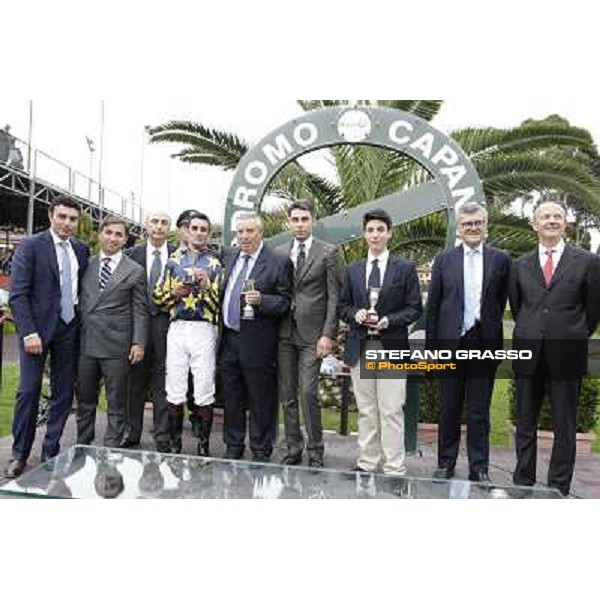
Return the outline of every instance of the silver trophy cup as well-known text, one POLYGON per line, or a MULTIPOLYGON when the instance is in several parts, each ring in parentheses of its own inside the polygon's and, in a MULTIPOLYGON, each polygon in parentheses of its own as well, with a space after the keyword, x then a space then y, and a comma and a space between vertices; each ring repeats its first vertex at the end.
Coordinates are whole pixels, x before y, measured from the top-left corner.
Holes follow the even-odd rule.
POLYGON ((368 292, 369 308, 367 311, 367 317, 364 323, 369 327, 368 334, 371 336, 375 337, 379 336, 379 331, 374 328, 379 322, 379 317, 375 307, 379 299, 380 292, 380 288, 370 287, 368 292))
MULTIPOLYGON (((244 320, 254 320, 255 318, 254 309, 252 305, 246 303, 243 309, 241 318, 244 320)), ((246 279, 243 284, 242 294, 255 290, 254 284, 255 284, 254 280, 250 279, 246 279)))

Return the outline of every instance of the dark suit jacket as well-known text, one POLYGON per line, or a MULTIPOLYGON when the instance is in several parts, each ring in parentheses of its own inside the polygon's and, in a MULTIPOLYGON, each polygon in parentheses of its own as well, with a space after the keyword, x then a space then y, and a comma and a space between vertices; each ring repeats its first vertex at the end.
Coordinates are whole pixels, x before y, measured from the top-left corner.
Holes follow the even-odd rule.
MULTIPOLYGON (((292 302, 291 310, 282 318, 280 329, 280 337, 284 339, 291 339, 294 332, 294 341, 307 345, 314 346, 321 336, 326 336, 333 340, 336 338, 338 321, 337 313, 340 279, 336 247, 314 238, 302 272, 294 276, 292 302), (292 325, 292 314, 296 324, 295 331, 292 325)), ((293 242, 285 246, 285 257, 290 257, 293 242)))
MULTIPOLYGON (((432 277, 429 289, 426 311, 426 325, 427 347, 433 349, 457 349, 462 331, 464 311, 464 251, 462 244, 436 256, 432 270, 432 277)), ((502 320, 508 294, 508 283, 510 268, 510 260, 506 254, 484 243, 483 248, 483 276, 480 315, 482 339, 493 343, 485 345, 486 349, 501 349, 503 344, 503 329, 502 320)))
MULTIPOLYGON (((22 338, 36 332, 40 335, 44 348, 52 338, 60 316, 61 294, 59 268, 52 236, 48 229, 40 233, 25 239, 13 258, 12 269, 12 279, 10 295, 10 304, 19 334, 22 338)), ((89 246, 76 238, 71 238, 70 241, 79 265, 79 293, 81 293, 81 279, 87 267, 89 256, 89 246)))
MULTIPOLYGON (((241 342, 241 359, 245 365, 250 367, 275 366, 277 362, 278 332, 280 320, 290 308, 290 302, 293 272, 293 265, 289 258, 285 257, 264 245, 248 278, 255 280, 255 289, 261 292, 262 299, 259 307, 255 309, 255 319, 251 321, 242 319, 240 332, 241 342)), ((223 301, 230 274, 240 252, 240 248, 227 248, 223 254, 225 274, 222 290, 223 301)), ((223 304, 222 313, 228 308, 223 304)))
MULTIPOLYGON (((384 345, 387 340, 401 340, 406 342, 394 347, 408 349, 408 326, 419 318, 422 312, 422 303, 417 272, 414 264, 390 254, 387 265, 378 303, 375 308, 380 318, 386 316, 389 320, 388 328, 381 331, 381 339, 384 345)), ((366 283, 366 259, 350 264, 346 271, 340 295, 338 310, 340 318, 349 324, 350 330, 345 350, 344 361, 351 366, 356 366, 360 356, 360 340, 366 338, 368 328, 357 324, 354 317, 360 309, 369 307, 368 294, 366 283)))
POLYGON ((545 285, 537 249, 516 260, 511 271, 509 290, 510 307, 515 321, 514 347, 530 349, 534 354, 534 360, 514 362, 514 371, 522 375, 529 375, 533 373, 542 349, 542 340, 546 340, 544 354, 552 376, 556 378, 577 378, 583 376, 587 369, 587 339, 594 332, 600 316, 600 260, 596 255, 566 243, 563 254, 556 268, 550 286, 545 285))
POLYGON ((93 257, 83 278, 81 288, 82 354, 89 357, 113 359, 127 357, 132 344, 146 346, 148 311, 146 273, 141 266, 123 254, 122 258, 103 291, 99 291, 99 256, 93 257))

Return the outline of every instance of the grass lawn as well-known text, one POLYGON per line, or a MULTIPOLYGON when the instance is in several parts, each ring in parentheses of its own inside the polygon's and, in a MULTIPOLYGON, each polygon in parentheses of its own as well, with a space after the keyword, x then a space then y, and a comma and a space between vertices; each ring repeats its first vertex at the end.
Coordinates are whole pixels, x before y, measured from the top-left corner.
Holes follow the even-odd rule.
POLYGON ((15 391, 18 385, 18 365, 2 365, 2 388, 0 388, 0 437, 11 435, 11 428, 13 408, 15 397, 15 391))
POLYGON ((505 379, 498 379, 495 383, 492 399, 491 408, 491 427, 490 444, 493 446, 508 446, 509 441, 508 424, 510 413, 509 401, 507 391, 509 381, 505 379))
MULTIPOLYGON (((10 364, 8 365, 3 365, 2 374, 3 379, 0 391, 0 437, 11 435, 11 429, 14 403, 16 391, 18 386, 19 370, 17 365, 10 364)), ((102 387, 100 394, 98 412, 106 412, 106 404, 104 390, 102 387)))
MULTIPOLYGON (((496 380, 491 408, 491 444, 497 446, 508 446, 508 437, 507 422, 509 418, 509 405, 507 393, 508 380, 496 380)), ((11 432, 12 415, 16 389, 18 384, 18 365, 3 365, 3 384, 0 390, 0 437, 8 436, 11 432)), ((324 409, 322 415, 323 427, 328 430, 339 431, 340 421, 340 412, 335 409, 324 409)), ((357 412, 349 412, 349 431, 354 433, 357 429, 357 412)), ((593 447, 594 453, 600 453, 600 421, 594 430, 597 437, 593 447)), ((106 408, 104 396, 104 390, 102 390, 99 405, 99 412, 105 412, 106 408)))

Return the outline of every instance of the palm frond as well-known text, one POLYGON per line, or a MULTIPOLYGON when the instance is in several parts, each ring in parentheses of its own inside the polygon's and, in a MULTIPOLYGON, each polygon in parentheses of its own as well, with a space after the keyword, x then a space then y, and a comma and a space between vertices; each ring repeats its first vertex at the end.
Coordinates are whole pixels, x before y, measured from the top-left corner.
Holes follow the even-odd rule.
POLYGON ((524 152, 512 155, 490 156, 479 160, 475 160, 474 164, 482 180, 485 192, 487 197, 500 196, 514 199, 531 191, 548 192, 555 191, 573 196, 576 205, 595 212, 600 211, 600 183, 594 175, 575 159, 562 155, 558 158, 550 154, 544 155, 524 152))
POLYGON ((317 218, 339 212, 344 206, 344 201, 339 187, 320 176, 309 172, 300 165, 297 161, 293 161, 284 168, 274 179, 269 188, 268 193, 290 200, 303 198, 312 200, 315 206, 315 214, 317 218))
POLYGON ((148 133, 150 137, 150 143, 177 143, 187 145, 184 149, 174 155, 184 162, 193 162, 220 166, 227 170, 235 169, 243 156, 249 150, 249 145, 234 134, 210 128, 198 123, 174 120, 161 125, 148 128, 148 133))
POLYGON ((443 103, 443 100, 377 100, 378 106, 382 106, 396 109, 412 113, 430 122, 439 112, 443 103))
POLYGON ((344 106, 349 104, 349 100, 297 100, 298 104, 306 111, 335 106, 344 106))
POLYGON ((485 128, 469 128, 452 132, 451 136, 472 159, 486 153, 517 152, 524 150, 531 150, 555 147, 565 147, 578 148, 587 152, 595 153, 595 148, 593 140, 588 130, 570 126, 545 124, 531 124, 509 129, 485 128))

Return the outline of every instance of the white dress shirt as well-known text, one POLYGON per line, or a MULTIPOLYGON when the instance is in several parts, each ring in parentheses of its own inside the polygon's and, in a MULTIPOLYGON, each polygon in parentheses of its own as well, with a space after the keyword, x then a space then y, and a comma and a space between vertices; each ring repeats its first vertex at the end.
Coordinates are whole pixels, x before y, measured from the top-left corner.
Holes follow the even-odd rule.
POLYGON ((115 254, 110 256, 101 251, 100 253, 99 270, 99 274, 104 263, 104 259, 108 258, 110 259, 109 264, 111 271, 111 275, 113 275, 118 265, 121 260, 123 254, 121 250, 115 254))
POLYGON ((539 259, 542 270, 543 270, 548 260, 547 250, 552 250, 553 270, 553 275, 555 271, 563 254, 565 247, 565 243, 562 237, 558 244, 553 248, 548 248, 540 244, 538 246, 539 259))
POLYGON ((371 272, 373 267, 372 262, 373 260, 377 259, 380 273, 380 286, 382 286, 384 279, 388 261, 389 257, 389 250, 386 250, 378 256, 373 255, 370 250, 367 257, 366 272, 366 276, 365 287, 368 288, 368 284, 371 272))
POLYGON ((169 257, 167 241, 163 245, 158 248, 154 247, 149 241, 146 246, 146 263, 147 279, 149 280, 154 259, 154 252, 158 249, 160 252, 161 267, 162 265, 161 276, 164 271, 167 262, 169 257))
POLYGON ((50 233, 52 237, 56 254, 59 272, 61 288, 63 275, 62 270, 62 261, 63 251, 60 245, 65 241, 67 245, 67 252, 70 260, 71 272, 73 306, 77 306, 78 302, 78 278, 79 264, 70 240, 64 240, 58 236, 50 228, 50 233))
POLYGON ((294 269, 297 265, 297 258, 300 244, 303 243, 305 248, 305 257, 307 258, 311 247, 313 242, 313 236, 311 236, 303 242, 301 242, 296 239, 294 239, 292 246, 290 257, 294 265, 294 269))

